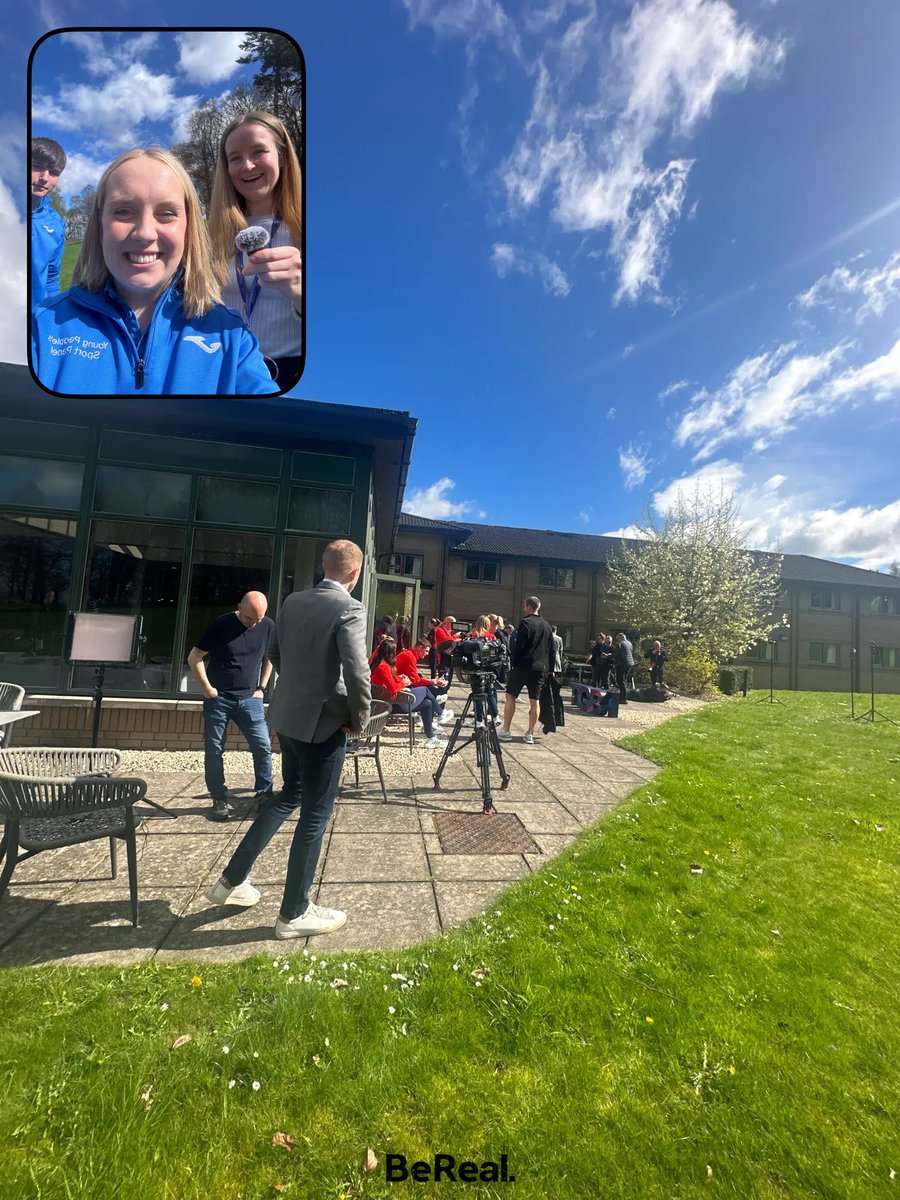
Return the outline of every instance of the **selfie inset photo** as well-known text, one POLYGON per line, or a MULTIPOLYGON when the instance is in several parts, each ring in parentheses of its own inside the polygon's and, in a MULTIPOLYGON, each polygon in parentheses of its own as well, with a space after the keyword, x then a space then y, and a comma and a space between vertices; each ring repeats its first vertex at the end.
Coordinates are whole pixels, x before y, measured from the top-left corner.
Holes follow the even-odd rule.
POLYGON ((299 382, 305 357, 304 277, 303 58, 294 40, 276 30, 78 30, 49 35, 33 48, 30 65, 30 369, 39 385, 58 395, 239 397, 282 393, 299 382))

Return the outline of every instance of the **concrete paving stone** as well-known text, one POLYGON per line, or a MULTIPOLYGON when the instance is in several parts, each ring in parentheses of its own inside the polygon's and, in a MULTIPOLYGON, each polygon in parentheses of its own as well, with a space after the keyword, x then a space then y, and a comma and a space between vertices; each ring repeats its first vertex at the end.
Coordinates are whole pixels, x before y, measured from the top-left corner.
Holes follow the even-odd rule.
POLYGON ((53 964, 79 966, 108 965, 129 965, 149 959, 177 917, 179 895, 168 891, 141 891, 139 912, 140 928, 132 928, 127 892, 112 897, 99 885, 81 885, 52 903, 14 939, 0 950, 0 967, 53 964))
POLYGON ((550 861, 563 850, 577 840, 576 834, 560 834, 534 833, 533 839, 543 852, 540 856, 530 855, 525 856, 535 869, 550 861))
POLYGON ((400 881, 426 881, 430 875, 421 834, 374 834, 334 833, 329 843, 323 878, 324 883, 400 881))
POLYGON ((443 854, 443 850, 441 844, 439 835, 435 832, 434 819, 433 814, 425 814, 420 812, 418 816, 421 823, 426 852, 430 859, 434 856, 443 854), (426 822, 430 823, 430 828, 426 828, 426 822))
MULTIPOLYGON (((276 888, 280 897, 286 877, 288 860, 295 827, 283 826, 256 860, 250 876, 251 882, 262 889, 276 888)), ((222 873, 238 843, 234 841, 216 862, 206 878, 206 882, 217 879, 222 873)), ((320 879, 322 872, 328 845, 328 834, 326 834, 314 878, 320 879)))
MULTIPOLYGON (((513 775, 506 793, 501 793, 501 796, 524 800, 535 803, 543 802, 556 803, 559 791, 564 789, 558 788, 556 794, 546 786, 520 772, 513 775)), ((564 790, 568 792, 570 790, 567 786, 564 790)))
MULTIPOLYGON (((443 811, 476 812, 480 811, 482 806, 482 799, 479 791, 474 789, 466 793, 456 792, 452 797, 444 793, 438 793, 436 798, 419 799, 418 808, 421 813, 431 813, 443 811)), ((494 798, 495 804, 499 804, 504 794, 500 793, 494 798)), ((510 805, 504 803, 504 807, 508 812, 510 805)))
POLYGON ((127 770, 123 768, 119 773, 125 775, 134 775, 145 780, 148 786, 147 795, 158 802, 162 803, 188 792, 204 788, 203 777, 191 772, 144 772, 127 770))
MULTIPOLYGON (((110 855, 108 838, 44 851, 20 863, 15 867, 10 886, 14 891, 18 885, 29 883, 58 883, 66 885, 88 877, 100 880, 110 876, 110 855)), ((119 843, 120 852, 124 855, 124 842, 119 843)), ((0 901, 0 919, 2 919, 2 901, 0 901)))
MULTIPOLYGON (((210 962, 237 961, 261 953, 270 953, 283 944, 274 939, 274 928, 282 900, 284 876, 278 886, 264 889, 259 904, 250 908, 213 905, 201 891, 187 897, 178 919, 168 928, 155 957, 155 961, 164 962, 187 958, 210 962)), ((303 946, 305 939, 300 939, 298 945, 303 946)))
POLYGON ((420 829, 416 804, 414 795, 410 802, 376 806, 361 804, 342 803, 336 807, 334 827, 335 833, 419 833, 420 829))
POLYGON ((35 920, 56 903, 61 902, 68 893, 74 891, 77 885, 74 881, 65 882, 17 884, 17 877, 14 875, 11 885, 0 903, 0 948, 19 936, 35 920))
POLYGON ((509 881, 470 881, 466 882, 442 882, 434 884, 441 925, 443 929, 455 927, 481 912, 505 892, 510 885, 509 881))
MULTIPOLYGON (((369 949, 400 949, 432 938, 440 932, 432 884, 424 882, 395 882, 336 884, 323 882, 316 903, 346 911, 348 924, 333 933, 310 939, 307 945, 320 956, 369 949)), ((278 943, 283 950, 293 943, 278 943)))
POLYGON ((502 880, 507 881, 523 877, 529 873, 528 868, 523 856, 519 854, 489 855, 428 854, 433 878, 437 881, 492 880, 502 880))
POLYGON ((574 798, 569 798, 564 803, 566 809, 585 827, 593 825, 610 811, 617 806, 618 800, 605 801, 581 800, 574 798))
MULTIPOLYGON (((230 856, 230 844, 219 838, 203 838, 186 835, 166 837, 144 836, 139 834, 137 848, 137 873, 140 896, 146 890, 199 886, 201 882, 216 878, 222 871, 215 868, 230 856)), ((120 850, 118 879, 109 881, 109 890, 116 893, 128 890, 127 862, 123 846, 120 850)))
POLYGON ((577 820, 563 809, 560 805, 536 804, 523 803, 507 804, 503 810, 515 812, 530 835, 540 833, 579 833, 581 828, 577 820))

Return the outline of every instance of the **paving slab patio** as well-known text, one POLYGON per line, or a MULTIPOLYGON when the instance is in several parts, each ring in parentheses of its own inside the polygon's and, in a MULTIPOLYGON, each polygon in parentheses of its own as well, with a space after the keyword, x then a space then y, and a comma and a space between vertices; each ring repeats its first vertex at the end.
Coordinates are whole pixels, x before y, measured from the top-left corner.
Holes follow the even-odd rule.
MULTIPOLYGON (((381 746, 389 800, 385 805, 371 762, 362 761, 359 787, 347 770, 316 874, 315 900, 348 911, 348 924, 319 943, 330 952, 399 948, 429 939, 483 911, 519 879, 544 866, 620 802, 656 774, 657 766, 612 743, 612 739, 698 706, 695 701, 673 705, 630 705, 619 722, 583 714, 567 705, 565 729, 526 747, 519 738, 502 746, 511 786, 493 794, 498 811, 516 814, 537 850, 529 853, 446 854, 441 846, 433 816, 449 810, 480 814, 481 798, 473 746, 448 761, 438 791, 432 779, 441 751, 424 751, 419 734, 414 754, 409 753, 405 727, 391 727, 381 746)), ((201 758, 194 752, 126 752, 121 773, 147 779, 148 797, 167 808, 177 819, 162 819, 159 813, 141 823, 137 837, 141 926, 131 927, 126 856, 121 847, 118 879, 111 879, 108 843, 100 841, 41 854, 17 867, 8 893, 0 902, 0 966, 130 964, 150 960, 228 961, 289 948, 272 938, 295 822, 286 823, 259 859, 253 877, 264 895, 254 909, 211 906, 204 891, 218 876, 247 827, 253 782, 248 754, 226 754, 226 772, 233 803, 233 819, 225 824, 210 821, 201 758)), ((288 947, 298 951, 305 943, 300 939, 288 947)))

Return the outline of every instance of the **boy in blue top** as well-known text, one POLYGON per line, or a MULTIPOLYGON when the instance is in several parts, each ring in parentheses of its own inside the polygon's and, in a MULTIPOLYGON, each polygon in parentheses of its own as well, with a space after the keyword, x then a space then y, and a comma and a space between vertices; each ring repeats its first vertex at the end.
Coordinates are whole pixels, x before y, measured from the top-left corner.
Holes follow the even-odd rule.
POLYGON ((32 319, 32 369, 45 388, 67 395, 257 395, 277 392, 256 341, 235 312, 223 306, 210 264, 209 245, 196 192, 182 165, 167 150, 130 150, 110 165, 101 177, 69 291, 40 305, 32 319))
POLYGON ((31 140, 30 159, 31 253, 31 301, 33 309, 48 296, 54 296, 60 293, 59 275, 65 242, 65 220, 52 206, 50 195, 57 183, 67 163, 67 156, 58 142, 51 138, 39 137, 31 140))

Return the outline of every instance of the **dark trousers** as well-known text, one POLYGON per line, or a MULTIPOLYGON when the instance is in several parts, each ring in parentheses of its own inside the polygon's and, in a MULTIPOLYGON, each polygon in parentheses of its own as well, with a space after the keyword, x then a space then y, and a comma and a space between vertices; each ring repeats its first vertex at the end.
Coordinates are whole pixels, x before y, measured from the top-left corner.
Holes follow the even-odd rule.
POLYGON ((229 724, 232 720, 244 736, 252 753, 255 776, 254 791, 267 792, 272 786, 272 763, 269 733, 265 718, 263 699, 251 697, 241 699, 220 695, 203 701, 205 764, 205 779, 207 790, 213 798, 224 798, 226 793, 223 758, 229 724))
POLYGON ((305 913, 324 834, 332 813, 345 756, 346 736, 340 729, 323 743, 302 742, 281 733, 283 790, 264 804, 222 873, 232 887, 246 880, 257 858, 287 818, 300 806, 300 815, 291 846, 280 914, 283 920, 291 920, 305 913))
POLYGON ((616 664, 615 668, 616 684, 619 692, 622 698, 621 702, 627 702, 627 691, 632 687, 632 677, 633 667, 625 665, 616 664))

